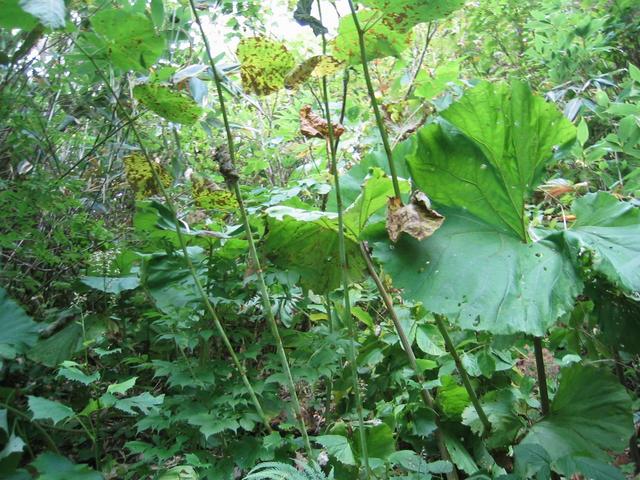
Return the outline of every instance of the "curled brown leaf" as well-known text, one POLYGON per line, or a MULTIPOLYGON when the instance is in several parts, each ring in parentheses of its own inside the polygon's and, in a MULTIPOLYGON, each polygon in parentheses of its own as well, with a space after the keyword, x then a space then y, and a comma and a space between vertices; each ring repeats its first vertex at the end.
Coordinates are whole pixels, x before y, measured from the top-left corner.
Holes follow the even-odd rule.
POLYGON ((430 236, 441 226, 446 218, 432 209, 428 197, 422 192, 416 191, 412 196, 409 204, 403 205, 402 200, 396 197, 390 198, 388 202, 387 224, 386 227, 390 238, 393 242, 397 241, 401 233, 405 232, 418 240, 422 240, 430 236))
MULTIPOLYGON (((300 130, 303 136, 307 138, 318 138, 329 139, 329 134, 328 123, 324 118, 314 113, 309 105, 306 105, 300 109, 300 130)), ((345 130, 344 126, 339 123, 333 123, 333 135, 336 140, 343 134, 345 130)))

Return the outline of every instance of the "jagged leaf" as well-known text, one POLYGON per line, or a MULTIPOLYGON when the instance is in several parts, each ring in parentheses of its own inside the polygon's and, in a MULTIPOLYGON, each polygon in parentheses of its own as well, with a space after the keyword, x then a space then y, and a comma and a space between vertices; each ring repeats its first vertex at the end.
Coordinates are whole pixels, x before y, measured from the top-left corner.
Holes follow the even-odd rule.
POLYGON ((336 458, 340 462, 346 465, 354 465, 356 464, 354 455, 349 441, 346 437, 339 435, 323 435, 315 438, 314 441, 322 445, 327 450, 328 454, 336 458))
MULTIPOLYGON (((380 12, 373 10, 365 10, 357 14, 362 27, 366 28, 365 41, 366 59, 368 61, 389 56, 399 56, 410 43, 411 34, 400 32, 381 20, 383 16, 380 12)), ((341 18, 338 29, 338 35, 333 42, 333 53, 334 57, 351 65, 357 65, 361 63, 361 56, 357 31, 351 15, 347 15, 341 18)))
POLYGON ((133 90, 134 97, 151 110, 160 116, 172 122, 187 125, 194 125, 203 114, 203 110, 188 93, 176 90, 170 85, 153 82, 136 85, 133 90))
POLYGON ((576 258, 586 251, 591 252, 592 268, 606 277, 610 282, 630 292, 640 291, 640 209, 626 202, 620 202, 611 194, 604 192, 598 192, 581 197, 574 202, 573 209, 577 221, 570 228, 562 233, 572 253, 576 258))
POLYGON ((554 150, 574 140, 576 128, 552 105, 548 104, 540 97, 534 96, 526 84, 515 80, 511 85, 482 82, 475 87, 466 91, 461 99, 442 112, 442 118, 450 124, 432 124, 419 131, 415 153, 407 158, 415 182, 434 202, 444 205, 464 208, 486 222, 511 232, 523 241, 527 241, 527 227, 524 215, 525 200, 539 183, 544 165, 553 157, 554 150))
POLYGON ((534 425, 520 445, 541 445, 553 462, 564 457, 585 457, 607 461, 609 452, 619 452, 624 450, 633 431, 631 400, 625 389, 609 371, 592 367, 575 364, 562 370, 560 384, 551 406, 549 415, 534 425))
POLYGON ((417 24, 431 21, 446 17, 464 4, 465 0, 363 0, 359 1, 366 6, 377 9, 385 14, 384 21, 399 30, 408 30, 417 24))
MULTIPOLYGON (((485 440, 487 448, 496 449, 506 447, 510 445, 516 437, 519 432, 525 425, 524 419, 518 416, 515 410, 517 404, 517 400, 516 396, 512 390, 499 390, 490 392, 482 398, 481 403, 484 410, 491 424, 491 430, 489 436, 485 440)), ((473 406, 468 406, 463 413, 463 423, 468 426, 480 437, 484 434, 484 427, 477 414, 477 412, 473 406)))
MULTIPOLYGON (((279 206, 267 209, 269 231, 265 241, 265 254, 278 267, 293 270, 301 275, 301 285, 319 294, 327 293, 339 287, 341 283, 341 272, 339 256, 337 215, 325 212, 309 211, 279 206)), ((345 243, 349 265, 349 277, 351 281, 357 281, 362 278, 365 266, 356 237, 345 231, 345 243)))
POLYGON ((259 95, 267 95, 284 88, 284 79, 295 65, 293 57, 283 43, 263 37, 252 37, 241 39, 236 52, 241 64, 241 77, 244 90, 259 95))
POLYGON ((134 408, 140 411, 143 415, 147 415, 153 411, 157 410, 164 400, 164 393, 155 397, 148 392, 143 392, 142 394, 135 396, 115 400, 114 407, 127 413, 133 414, 137 413, 134 408))
POLYGON ((100 379, 100 373, 97 371, 90 375, 85 374, 79 367, 78 363, 71 361, 64 361, 58 373, 58 376, 65 378, 69 380, 78 382, 84 385, 88 385, 95 382, 100 379))
POLYGON ((204 435, 205 439, 207 439, 211 436, 222 432, 226 430, 233 430, 235 433, 240 426, 236 419, 228 418, 218 418, 212 413, 199 413, 191 416, 188 420, 189 424, 199 427, 200 432, 204 435))
POLYGON ((53 421, 54 425, 61 421, 74 416, 74 411, 69 407, 58 402, 35 396, 29 396, 28 399, 29 410, 33 413, 33 420, 44 419, 50 419, 53 421))
POLYGON ((0 358, 12 359, 17 355, 26 352, 28 348, 34 345, 38 339, 39 329, 38 324, 33 321, 25 312, 21 306, 8 296, 6 290, 0 286, 0 325, 2 325, 2 335, 0 335, 0 358))
POLYGON ((159 59, 165 48, 165 38, 156 34, 152 20, 143 14, 123 9, 108 8, 101 11, 91 17, 91 23, 95 32, 105 41, 107 53, 114 66, 124 70, 145 71, 159 59))
POLYGON ((420 242, 407 236, 401 237, 395 246, 386 241, 375 244, 374 255, 382 264, 386 273, 392 277, 394 286, 403 290, 406 297, 415 301, 421 301, 428 310, 445 315, 465 329, 484 330, 497 334, 526 333, 541 336, 559 316, 572 308, 574 300, 581 290, 581 283, 570 260, 563 255, 561 249, 553 242, 546 240, 526 245, 511 234, 500 230, 463 212, 443 210, 447 219, 434 235, 420 242))

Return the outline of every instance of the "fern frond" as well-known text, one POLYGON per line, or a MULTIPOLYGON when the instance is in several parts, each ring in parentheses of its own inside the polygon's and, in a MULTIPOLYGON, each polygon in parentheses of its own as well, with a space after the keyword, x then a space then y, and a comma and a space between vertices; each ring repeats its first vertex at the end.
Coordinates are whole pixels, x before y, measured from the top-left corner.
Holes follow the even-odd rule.
POLYGON ((333 471, 327 477, 315 462, 307 463, 297 460, 294 462, 303 470, 299 470, 292 466, 281 462, 266 462, 255 466, 243 480, 334 480, 333 471))

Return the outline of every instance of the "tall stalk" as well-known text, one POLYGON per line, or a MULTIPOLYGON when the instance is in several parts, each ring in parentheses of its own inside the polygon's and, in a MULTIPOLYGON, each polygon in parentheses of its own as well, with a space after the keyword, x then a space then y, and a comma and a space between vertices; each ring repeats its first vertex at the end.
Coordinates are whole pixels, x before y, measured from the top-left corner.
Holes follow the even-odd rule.
POLYGON ((91 56, 74 40, 74 45, 87 57, 113 97, 126 121, 130 126, 152 173, 154 180, 160 191, 170 212, 175 225, 175 231, 187 266, 206 311, 223 341, 228 353, 232 359, 234 365, 239 373, 254 406, 263 423, 268 431, 272 430, 268 420, 253 388, 247 376, 246 371, 235 352, 215 309, 211 303, 192 262, 180 226, 175 207, 158 174, 151 158, 133 121, 117 95, 113 90, 107 78, 91 56))
POLYGON ((533 341, 534 343, 534 349, 540 396, 541 398, 541 408, 543 416, 549 415, 550 407, 547 384, 543 350, 541 337, 534 337, 533 341))
POLYGON ((357 33, 363 72, 372 109, 373 109, 376 122, 387 158, 395 195, 397 199, 401 199, 401 193, 391 147, 389 141, 388 136, 376 97, 368 66, 364 37, 365 33, 360 23, 352 0, 348 0, 349 6, 351 11, 354 24, 357 33))
MULTIPOLYGON (((401 193, 391 147, 388 138, 388 136, 376 97, 368 66, 365 43, 365 31, 360 23, 352 0, 348 0, 355 28, 357 33, 360 52, 360 56, 367 89, 371 104, 387 158, 395 195, 397 199, 401 199, 401 193)), ((436 322, 445 340, 449 352, 454 358, 458 370, 462 378, 464 386, 467 390, 486 432, 490 431, 490 424, 469 381, 469 377, 451 341, 442 318, 436 315, 436 322)))
MULTIPOLYGON (((425 386, 425 379, 418 366, 411 342, 410 342, 393 306, 393 301, 377 273, 370 255, 365 244, 361 242, 360 247, 370 275, 376 285, 400 339, 403 348, 416 377, 421 386, 420 395, 426 407, 436 413, 436 424, 438 428, 435 433, 438 447, 442 460, 450 460, 451 458, 444 442, 444 437, 440 428, 439 413, 436 408, 435 402, 429 391, 425 386)), ((446 476, 450 480, 457 480, 458 476, 455 468, 446 476)))
MULTIPOLYGON (((263 307, 272 334, 276 342, 276 349, 287 380, 289 391, 305 449, 309 458, 313 459, 313 455, 300 403, 297 394, 295 384, 284 347, 273 312, 269 294, 253 238, 252 230, 250 225, 237 177, 226 175, 225 179, 229 187, 234 193, 238 204, 241 217, 244 225, 249 247, 250 258, 255 266, 260 294, 262 299, 263 307)), ((232 169, 235 165, 235 148, 223 94, 221 82, 211 52, 209 44, 193 0, 189 0, 192 12, 201 34, 205 47, 207 56, 212 70, 224 123, 228 148, 229 159, 232 169)))
MULTIPOLYGON (((329 104, 328 83, 326 77, 322 77, 322 89, 325 114, 328 127, 328 142, 332 173, 334 178, 334 187, 336 194, 336 206, 338 214, 338 232, 339 254, 341 269, 341 281, 343 293, 344 309, 344 321, 347 327, 350 339, 348 352, 352 379, 352 385, 358 420, 358 427, 360 442, 361 457, 365 470, 365 476, 368 480, 371 476, 364 424, 363 408, 358 379, 356 345, 356 331, 351 311, 351 306, 349 290, 349 280, 348 275, 349 267, 345 243, 345 232, 343 214, 343 205, 340 187, 340 177, 337 162, 337 148, 329 104)), ((326 36, 322 34, 323 52, 326 54, 326 36)), ((317 2, 321 23, 322 19, 320 0, 317 2)))
POLYGON ((452 355, 458 371, 462 379, 463 384, 469 396, 473 406, 484 428, 483 434, 486 435, 491 429, 491 425, 481 405, 477 395, 471 383, 469 375, 464 367, 460 358, 446 328, 443 315, 434 314, 436 324, 444 340, 447 351, 452 355))

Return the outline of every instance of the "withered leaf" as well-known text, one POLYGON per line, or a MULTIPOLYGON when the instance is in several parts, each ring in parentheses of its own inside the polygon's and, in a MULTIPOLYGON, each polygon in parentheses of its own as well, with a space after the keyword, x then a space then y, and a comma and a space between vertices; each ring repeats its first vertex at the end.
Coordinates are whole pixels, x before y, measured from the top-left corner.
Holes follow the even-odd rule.
POLYGON ((390 198, 388 204, 387 223, 386 227, 390 238, 393 242, 397 241, 401 233, 405 232, 418 240, 422 240, 430 236, 441 226, 446 218, 432 209, 428 197, 422 192, 416 191, 412 196, 409 204, 404 205, 400 199, 395 197, 390 198))
POLYGON ((288 73, 284 81, 286 88, 291 89, 296 88, 305 82, 310 78, 320 78, 331 75, 338 71, 343 67, 342 63, 333 57, 326 55, 316 55, 304 61, 288 73))
MULTIPOLYGON (((300 130, 303 136, 307 138, 318 138, 329 139, 329 132, 328 123, 325 119, 314 113, 309 105, 305 105, 300 111, 300 121, 301 125, 300 130)), ((333 123, 333 134, 335 139, 338 139, 343 134, 345 130, 344 126, 339 123, 333 123)))
POLYGON ((240 71, 242 83, 244 90, 262 96, 268 95, 277 91, 284 87, 284 79, 287 73, 294 67, 295 63, 293 56, 283 43, 263 37, 251 37, 241 39, 237 49, 237 55, 241 64, 240 71))

